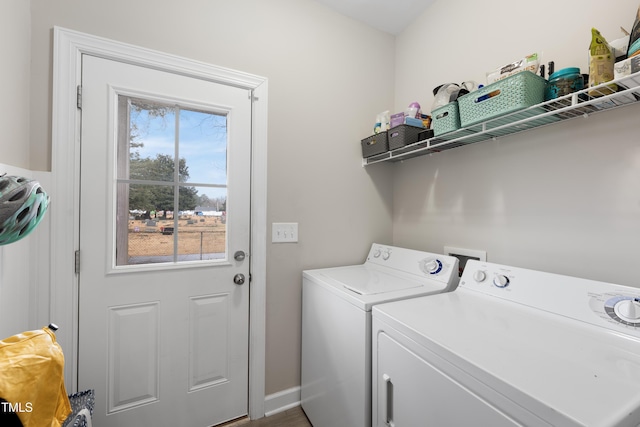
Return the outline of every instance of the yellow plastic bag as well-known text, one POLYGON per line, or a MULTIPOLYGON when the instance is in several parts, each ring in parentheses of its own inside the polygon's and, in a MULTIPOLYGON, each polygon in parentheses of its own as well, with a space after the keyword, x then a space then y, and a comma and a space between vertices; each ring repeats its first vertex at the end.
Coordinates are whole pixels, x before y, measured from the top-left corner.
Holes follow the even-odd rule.
POLYGON ((56 341, 55 335, 48 327, 40 330, 29 331, 18 334, 0 341, 0 397, 7 401, 0 410, 16 412, 24 427, 60 427, 71 412, 71 408, 64 384, 64 356, 61 348, 56 341))

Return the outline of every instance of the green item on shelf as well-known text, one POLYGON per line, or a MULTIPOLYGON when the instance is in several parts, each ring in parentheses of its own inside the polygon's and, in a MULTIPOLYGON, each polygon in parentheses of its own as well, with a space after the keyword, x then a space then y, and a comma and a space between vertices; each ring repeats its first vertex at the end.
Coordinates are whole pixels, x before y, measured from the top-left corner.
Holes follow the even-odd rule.
MULTIPOLYGON (((615 57, 612 49, 604 38, 597 29, 592 28, 592 38, 590 46, 589 77, 589 87, 594 87, 613 80, 614 76, 614 69, 615 57)), ((617 86, 614 84, 595 89, 589 91, 589 96, 596 97, 607 95, 616 92, 617 86)))

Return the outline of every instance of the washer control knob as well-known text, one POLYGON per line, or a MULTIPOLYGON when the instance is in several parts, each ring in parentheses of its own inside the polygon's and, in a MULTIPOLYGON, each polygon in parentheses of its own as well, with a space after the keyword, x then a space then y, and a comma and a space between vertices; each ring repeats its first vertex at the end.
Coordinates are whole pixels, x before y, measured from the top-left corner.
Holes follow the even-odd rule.
POLYGON ((436 258, 428 258, 420 261, 420 267, 423 272, 430 275, 435 275, 439 273, 443 270, 443 265, 441 261, 436 258))
POLYGON ((508 278, 504 275, 496 275, 493 281, 494 285, 500 288, 504 288, 508 286, 510 282, 508 278))
POLYGON ((477 270, 473 275, 474 280, 477 282, 483 282, 486 278, 486 272, 481 270, 477 270))
POLYGON ((391 251, 387 249, 386 251, 382 253, 382 256, 383 260, 388 260, 390 258, 391 252, 391 251))
POLYGON ((377 258, 380 257, 381 253, 381 250, 378 248, 376 248, 373 255, 375 257, 373 258, 377 258))
POLYGON ((615 312, 624 320, 631 321, 640 320, 640 301, 637 297, 633 299, 626 299, 619 302, 615 307, 615 312))

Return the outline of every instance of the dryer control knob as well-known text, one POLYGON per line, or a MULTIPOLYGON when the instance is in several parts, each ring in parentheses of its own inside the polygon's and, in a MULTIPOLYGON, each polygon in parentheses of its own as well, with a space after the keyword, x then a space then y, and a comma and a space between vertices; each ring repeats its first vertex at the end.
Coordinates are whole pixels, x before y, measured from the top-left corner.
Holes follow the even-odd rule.
POLYGON ((510 282, 508 278, 509 277, 507 277, 503 275, 496 275, 496 276, 493 281, 494 285, 500 288, 504 288, 508 286, 510 282))
POLYGON ((375 257, 373 258, 377 258, 380 257, 381 253, 381 250, 380 249, 376 249, 373 255, 375 257))
POLYGON ((382 256, 383 260, 387 260, 389 259, 391 254, 390 250, 388 250, 384 252, 383 251, 382 256))
POLYGON ((477 282, 482 282, 486 279, 486 275, 485 271, 479 270, 477 270, 473 275, 474 280, 477 282))
POLYGON ((627 299, 620 301, 614 308, 617 315, 624 320, 629 321, 633 321, 640 320, 640 301, 637 299, 627 299))

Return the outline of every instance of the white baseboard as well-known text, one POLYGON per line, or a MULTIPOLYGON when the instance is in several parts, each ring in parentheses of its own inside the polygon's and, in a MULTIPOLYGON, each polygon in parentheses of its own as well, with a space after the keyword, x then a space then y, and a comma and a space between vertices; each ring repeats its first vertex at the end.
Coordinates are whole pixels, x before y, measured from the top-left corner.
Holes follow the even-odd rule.
POLYGON ((300 385, 282 391, 265 396, 265 416, 273 415, 287 410, 300 405, 301 393, 300 385))

